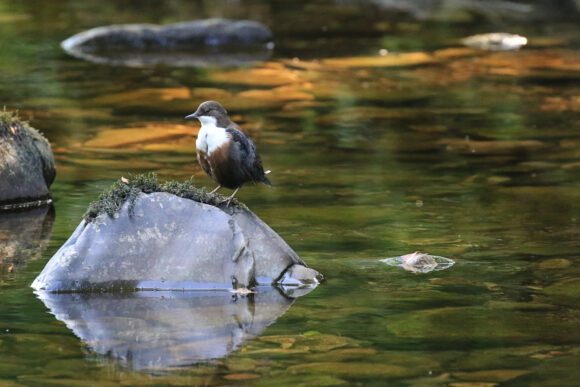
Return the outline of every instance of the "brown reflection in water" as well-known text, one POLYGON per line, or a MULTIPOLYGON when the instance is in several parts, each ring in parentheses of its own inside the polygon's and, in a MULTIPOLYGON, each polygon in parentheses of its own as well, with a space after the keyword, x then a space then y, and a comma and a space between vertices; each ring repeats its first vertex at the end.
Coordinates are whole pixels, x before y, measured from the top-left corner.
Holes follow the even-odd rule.
POLYGON ((28 262, 39 258, 46 248, 50 239, 55 216, 55 212, 52 206, 38 208, 24 211, 19 211, 0 213, 0 275, 16 271, 28 262))

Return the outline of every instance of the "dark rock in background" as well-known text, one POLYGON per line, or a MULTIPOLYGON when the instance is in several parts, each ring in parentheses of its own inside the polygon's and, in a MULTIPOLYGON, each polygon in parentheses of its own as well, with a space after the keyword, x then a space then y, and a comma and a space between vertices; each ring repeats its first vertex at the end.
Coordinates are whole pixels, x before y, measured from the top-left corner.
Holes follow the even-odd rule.
POLYGON ((54 180, 56 173, 54 161, 50 144, 40 133, 26 123, 19 120, 15 114, 3 111, 0 118, 0 210, 6 209, 32 207, 47 203, 49 199, 49 188, 54 180))
POLYGON ((137 24, 115 25, 99 27, 79 33, 63 41, 61 46, 70 55, 97 63, 135 67, 161 64, 176 67, 236 66, 264 60, 269 58, 273 44, 272 32, 265 25, 252 21, 239 21, 223 19, 206 19, 163 26, 148 24, 137 24))
POLYGON ((382 9, 409 15, 417 19, 453 20, 461 12, 466 12, 490 21, 511 20, 556 20, 577 18, 579 7, 577 0, 550 0, 528 1, 506 0, 388 0, 369 0, 382 9))

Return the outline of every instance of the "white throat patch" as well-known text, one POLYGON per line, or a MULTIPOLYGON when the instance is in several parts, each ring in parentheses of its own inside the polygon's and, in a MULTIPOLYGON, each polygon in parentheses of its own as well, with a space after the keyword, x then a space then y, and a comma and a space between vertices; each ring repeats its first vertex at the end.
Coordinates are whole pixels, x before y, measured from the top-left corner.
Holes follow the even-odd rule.
POLYGON ((216 126, 217 124, 217 120, 215 117, 209 116, 199 116, 198 118, 202 125, 203 126, 208 125, 212 126, 216 126))
POLYGON ((229 141, 229 135, 225 129, 217 126, 217 120, 215 117, 207 116, 200 116, 198 118, 202 125, 196 141, 196 148, 210 155, 217 149, 229 141))

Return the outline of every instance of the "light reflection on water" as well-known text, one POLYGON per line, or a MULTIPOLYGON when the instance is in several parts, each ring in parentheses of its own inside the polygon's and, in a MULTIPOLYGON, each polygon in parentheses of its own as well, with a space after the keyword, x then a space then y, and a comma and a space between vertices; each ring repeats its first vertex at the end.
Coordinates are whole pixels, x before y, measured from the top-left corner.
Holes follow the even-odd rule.
MULTIPOLYGON (((58 164, 58 178, 52 189, 56 213, 49 242, 39 242, 41 257, 0 274, 3 301, 0 305, 0 379, 24 384, 71 383, 77 380, 137 384, 222 384, 245 380, 255 383, 338 384, 342 381, 380 384, 388 377, 415 384, 469 382, 574 385, 580 353, 578 294, 580 273, 578 266, 579 237, 578 134, 579 56, 574 24, 557 17, 546 23, 517 22, 518 32, 530 36, 531 47, 519 52, 488 54, 449 50, 461 36, 507 26, 500 21, 481 20, 380 22, 381 12, 346 4, 342 8, 315 1, 311 7, 328 31, 314 30, 311 18, 294 18, 299 9, 289 3, 276 10, 262 3, 245 2, 239 7, 213 6, 225 16, 254 17, 269 23, 280 38, 271 61, 246 69, 128 69, 95 65, 66 57, 58 48, 59 41, 81 29, 113 22, 140 22, 130 7, 98 3, 70 6, 25 1, 0 8, 0 15, 12 15, 28 22, 6 22, 1 28, 6 41, 1 64, 2 104, 16 108, 52 141, 58 164), (161 136, 172 126, 187 125, 181 118, 206 98, 220 99, 256 140, 266 167, 272 170, 273 187, 244 187, 239 197, 284 237, 306 261, 326 275, 327 282, 292 305, 280 319, 225 358, 153 376, 126 369, 102 356, 51 315, 28 286, 47 260, 75 229, 88 203, 116 179, 131 172, 158 171, 163 177, 184 179, 193 174, 201 185, 211 185, 195 163, 193 144, 196 125, 186 126, 179 136, 110 148, 88 149, 86 143, 109 129, 144 128, 161 136), (377 260, 418 250, 452 258, 458 263, 449 270, 418 275, 387 267, 377 260), (436 52, 427 63, 390 67, 360 67, 355 58, 373 57, 383 47, 396 52, 436 52), (356 57, 347 63, 314 61, 330 57, 356 57)), ((147 5, 140 13, 153 22, 181 19, 181 5, 174 1, 147 5)), ((197 2, 190 6, 196 16, 208 13, 197 2)), ((422 57, 410 55, 405 61, 422 61, 422 57)))

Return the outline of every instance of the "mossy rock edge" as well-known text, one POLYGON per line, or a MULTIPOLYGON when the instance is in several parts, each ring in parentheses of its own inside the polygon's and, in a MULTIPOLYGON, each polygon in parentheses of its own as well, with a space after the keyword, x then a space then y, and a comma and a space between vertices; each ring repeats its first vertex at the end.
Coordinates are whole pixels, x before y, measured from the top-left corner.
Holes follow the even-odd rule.
MULTIPOLYGON (((133 203, 140 193, 151 194, 149 193, 162 192, 169 193, 179 197, 214 206, 219 208, 225 206, 226 197, 222 195, 209 193, 205 189, 194 187, 193 178, 182 182, 178 181, 159 181, 157 174, 153 173, 129 175, 129 178, 122 178, 117 181, 108 189, 103 192, 96 201, 92 202, 89 206, 83 217, 88 224, 102 214, 106 214, 112 217, 116 215, 126 201, 130 203, 130 212, 132 212, 133 203)), ((235 198, 230 202, 230 207, 234 208, 247 209, 247 207, 235 198)))
POLYGON ((55 178, 56 172, 54 160, 50 144, 44 136, 26 122, 21 120, 16 112, 2 110, 0 114, 0 180, 2 184, 0 188, 0 210, 7 209, 17 209, 35 207, 51 203, 49 189, 55 178))

